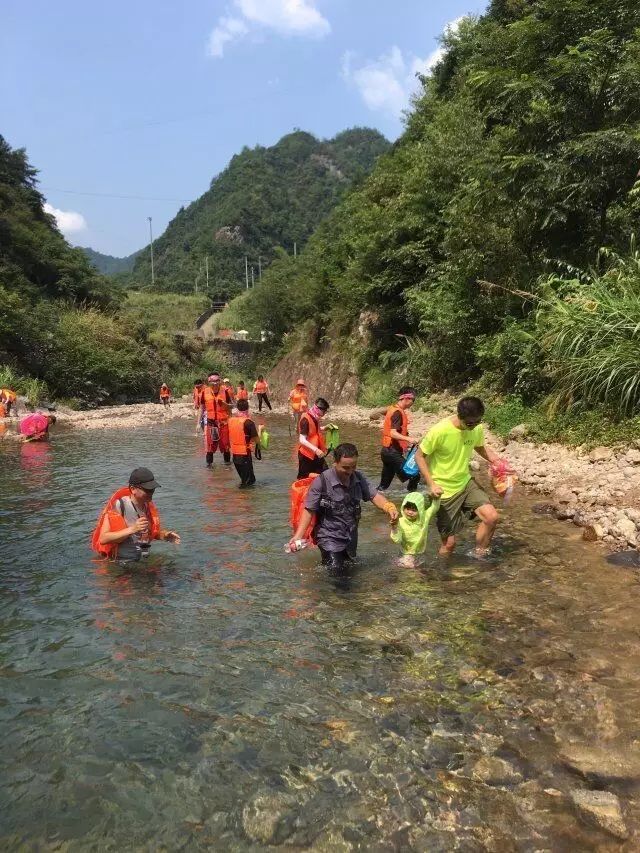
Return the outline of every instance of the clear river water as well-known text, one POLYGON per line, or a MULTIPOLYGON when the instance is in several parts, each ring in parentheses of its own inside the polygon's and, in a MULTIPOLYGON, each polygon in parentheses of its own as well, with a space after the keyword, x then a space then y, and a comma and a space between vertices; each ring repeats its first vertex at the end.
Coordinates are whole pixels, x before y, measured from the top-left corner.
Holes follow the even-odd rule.
MULTIPOLYGON (((273 444, 257 467, 258 489, 240 492, 236 473, 216 458, 214 471, 207 470, 191 421, 174 421, 142 430, 56 431, 50 445, 0 445, 0 719, 2 735, 0 774, 0 849, 5 850, 260 850, 282 845, 293 851, 575 851, 640 849, 638 796, 640 717, 640 587, 634 570, 608 566, 597 547, 581 542, 578 530, 532 512, 533 499, 521 493, 503 515, 495 563, 477 563, 464 556, 472 531, 449 562, 436 557, 433 538, 422 570, 399 569, 386 518, 369 505, 363 511, 358 567, 346 581, 327 577, 314 550, 286 556, 282 545, 288 538, 288 487, 296 471, 285 419, 269 416, 273 444), (164 523, 182 533, 181 546, 155 542, 151 558, 130 570, 94 561, 87 542, 100 506, 138 464, 150 467, 162 485, 156 500, 164 523), (586 790, 610 791, 620 799, 626 831, 606 832, 577 808, 571 795, 586 790)), ((343 424, 342 435, 361 447, 361 468, 375 480, 380 471, 375 431, 343 424)))

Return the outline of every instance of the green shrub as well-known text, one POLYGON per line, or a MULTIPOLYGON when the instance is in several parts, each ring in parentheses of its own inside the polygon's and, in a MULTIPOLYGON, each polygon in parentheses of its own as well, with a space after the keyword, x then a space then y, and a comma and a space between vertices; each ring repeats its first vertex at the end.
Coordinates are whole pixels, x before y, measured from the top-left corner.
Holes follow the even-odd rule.
POLYGON ((640 410, 640 254, 632 244, 632 253, 626 258, 613 256, 607 259, 608 268, 602 273, 594 272, 585 277, 571 279, 553 278, 546 282, 546 296, 537 314, 538 332, 554 384, 553 391, 553 406, 559 410, 571 405, 586 408, 601 405, 619 417, 635 414, 640 410))
POLYGON ((115 318, 92 308, 80 308, 70 307, 61 311, 54 331, 52 349, 42 370, 44 378, 53 390, 67 397, 75 397, 86 402, 92 402, 98 399, 109 399, 120 395, 132 398, 154 396, 161 379, 156 359, 149 349, 123 332, 121 325, 115 318))

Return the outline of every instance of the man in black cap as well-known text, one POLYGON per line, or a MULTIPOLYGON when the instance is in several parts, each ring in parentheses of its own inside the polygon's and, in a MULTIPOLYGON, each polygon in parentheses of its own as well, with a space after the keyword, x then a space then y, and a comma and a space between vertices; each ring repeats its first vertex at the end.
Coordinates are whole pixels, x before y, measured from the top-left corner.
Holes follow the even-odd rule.
POLYGON ((129 477, 129 485, 119 490, 112 495, 102 512, 95 529, 92 541, 93 548, 99 553, 112 559, 125 562, 136 561, 148 555, 152 539, 159 539, 180 544, 180 536, 174 531, 166 530, 161 527, 158 513, 152 499, 155 489, 160 487, 149 468, 140 467, 135 469, 129 477))

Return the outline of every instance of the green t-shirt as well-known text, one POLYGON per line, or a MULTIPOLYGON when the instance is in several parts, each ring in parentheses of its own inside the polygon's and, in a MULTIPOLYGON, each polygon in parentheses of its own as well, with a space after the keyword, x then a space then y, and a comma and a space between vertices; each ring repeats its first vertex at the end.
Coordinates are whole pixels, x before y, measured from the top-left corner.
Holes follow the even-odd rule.
POLYGON ((462 492, 470 480, 469 463, 475 448, 484 445, 484 432, 481 424, 470 430, 461 430, 454 426, 449 417, 437 423, 429 430, 420 443, 420 449, 429 459, 429 467, 434 482, 443 488, 443 500, 462 492))

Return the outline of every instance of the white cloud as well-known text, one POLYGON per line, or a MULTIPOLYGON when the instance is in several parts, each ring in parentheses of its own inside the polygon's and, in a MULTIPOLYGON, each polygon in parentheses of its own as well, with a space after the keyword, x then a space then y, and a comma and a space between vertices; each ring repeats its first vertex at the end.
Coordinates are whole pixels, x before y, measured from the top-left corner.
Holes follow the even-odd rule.
POLYGON ((44 211, 54 217, 60 231, 67 236, 87 229, 87 223, 84 217, 81 213, 74 211, 66 211, 55 208, 47 202, 44 205, 44 211))
MULTIPOLYGON (((383 54, 375 60, 367 61, 357 67, 354 66, 355 55, 349 51, 344 54, 342 62, 342 77, 359 91, 365 103, 371 110, 383 112, 395 116, 408 106, 410 98, 416 87, 416 74, 427 74, 441 59, 444 53, 443 47, 439 47, 424 59, 411 54, 404 55, 400 48, 394 45, 387 53, 383 54)), ((446 32, 455 32, 464 18, 460 17, 450 22, 445 29, 446 32)))
POLYGON ((210 35, 208 46, 208 53, 213 57, 219 58, 223 56, 225 44, 237 38, 240 38, 248 32, 248 28, 242 19, 230 17, 222 17, 210 35))
POLYGON ((288 36, 293 35, 298 36, 321 37, 327 35, 331 29, 329 22, 320 12, 317 7, 317 0, 233 0, 235 9, 234 14, 221 17, 209 37, 208 50, 209 55, 218 58, 223 56, 225 45, 248 34, 253 29, 267 28, 288 36))

